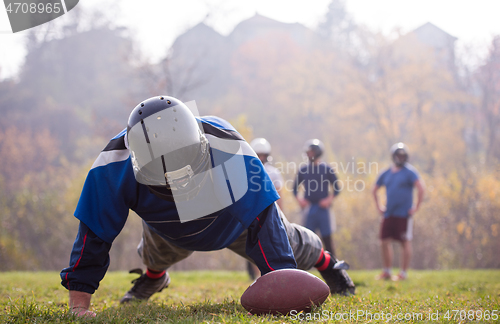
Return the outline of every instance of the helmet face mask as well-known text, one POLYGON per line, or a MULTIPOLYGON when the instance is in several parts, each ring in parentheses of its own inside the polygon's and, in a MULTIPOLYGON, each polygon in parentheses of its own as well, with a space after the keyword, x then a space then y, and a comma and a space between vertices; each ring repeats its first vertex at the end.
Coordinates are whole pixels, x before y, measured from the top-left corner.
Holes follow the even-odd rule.
POLYGON ((270 155, 262 153, 257 153, 257 155, 260 161, 264 164, 270 162, 268 163, 272 162, 273 159, 272 158, 270 155))
POLYGON ((393 156, 393 161, 396 165, 397 166, 401 167, 402 166, 406 163, 408 159, 408 155, 403 151, 397 151, 393 156))
POLYGON ((251 141, 250 145, 257 155, 259 159, 263 164, 267 162, 271 162, 272 161, 272 157, 270 156, 271 152, 271 146, 269 142, 264 138, 255 138, 255 139, 251 141))
POLYGON ((391 156, 394 163, 397 167, 401 167, 405 165, 407 163, 409 156, 408 149, 407 147, 404 143, 400 142, 395 144, 391 147, 391 156))
POLYGON ((185 166, 185 167, 175 171, 165 173, 167 180, 167 184, 171 190, 182 190, 186 188, 189 184, 190 181, 194 174, 190 165, 185 166))
POLYGON ((322 142, 318 139, 311 139, 311 140, 306 141, 304 150, 309 161, 312 162, 316 161, 323 154, 324 150, 324 146, 322 142))

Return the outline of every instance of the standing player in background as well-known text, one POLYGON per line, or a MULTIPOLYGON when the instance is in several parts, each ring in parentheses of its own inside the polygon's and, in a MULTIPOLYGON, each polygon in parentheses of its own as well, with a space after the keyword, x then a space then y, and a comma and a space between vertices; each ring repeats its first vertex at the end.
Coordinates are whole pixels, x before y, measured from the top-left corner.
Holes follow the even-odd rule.
MULTIPOLYGON (((276 190, 281 198, 281 191, 284 184, 284 180, 282 175, 280 171, 271 164, 272 159, 271 154, 271 146, 269 142, 264 138, 255 138, 250 144, 253 149, 264 166, 265 170, 269 176, 276 190)), ((282 208, 282 200, 278 198, 277 202, 280 208, 282 208)))
POLYGON ((407 270, 409 266, 412 251, 411 246, 413 220, 413 216, 419 208, 424 196, 424 186, 415 168, 407 162, 409 155, 408 149, 406 145, 402 143, 396 143, 391 149, 392 165, 380 175, 373 189, 373 196, 379 213, 383 216, 380 233, 383 262, 384 270, 376 279, 392 279, 396 281, 407 279, 407 270), (402 245, 402 263, 400 272, 397 276, 391 277, 391 271, 393 252, 391 244, 392 240, 399 241, 402 245), (377 192, 382 186, 386 187, 387 202, 385 207, 378 200, 377 192), (413 189, 417 187, 417 199, 416 204, 413 204, 413 189))
POLYGON ((335 256, 333 239, 332 238, 335 227, 334 215, 331 215, 329 210, 332 205, 334 199, 340 192, 340 190, 334 170, 320 159, 324 151, 324 145, 320 140, 316 139, 306 141, 305 150, 309 163, 300 168, 294 183, 293 192, 304 214, 304 226, 313 231, 319 230, 325 249, 330 252, 335 256), (304 188, 304 197, 298 197, 298 188, 302 184, 304 188))

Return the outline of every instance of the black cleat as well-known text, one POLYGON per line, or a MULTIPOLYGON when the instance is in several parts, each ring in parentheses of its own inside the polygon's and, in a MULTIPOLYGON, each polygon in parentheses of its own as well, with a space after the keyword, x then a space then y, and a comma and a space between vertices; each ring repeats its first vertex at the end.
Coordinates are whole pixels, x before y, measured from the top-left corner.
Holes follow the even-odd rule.
POLYGON ((340 261, 336 260, 332 255, 331 259, 327 269, 323 271, 320 271, 320 273, 327 284, 330 288, 331 294, 337 294, 347 296, 355 294, 355 286, 353 282, 345 270, 349 267, 344 261, 340 261))
POLYGON ((167 271, 162 277, 156 279, 152 279, 147 276, 145 272, 144 274, 141 269, 134 269, 129 271, 129 273, 135 273, 140 274, 140 277, 132 281, 133 286, 123 297, 120 301, 120 303, 126 303, 133 300, 146 300, 150 298, 154 293, 162 291, 165 287, 166 289, 170 283, 170 278, 167 271))

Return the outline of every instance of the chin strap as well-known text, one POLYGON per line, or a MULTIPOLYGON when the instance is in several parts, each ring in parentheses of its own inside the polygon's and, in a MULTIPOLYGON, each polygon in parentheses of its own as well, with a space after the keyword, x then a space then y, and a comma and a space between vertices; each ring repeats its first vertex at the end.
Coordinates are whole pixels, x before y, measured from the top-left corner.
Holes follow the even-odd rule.
POLYGON ((159 186, 147 186, 150 192, 152 193, 159 198, 163 200, 174 202, 174 198, 172 194, 171 190, 165 187, 159 186))

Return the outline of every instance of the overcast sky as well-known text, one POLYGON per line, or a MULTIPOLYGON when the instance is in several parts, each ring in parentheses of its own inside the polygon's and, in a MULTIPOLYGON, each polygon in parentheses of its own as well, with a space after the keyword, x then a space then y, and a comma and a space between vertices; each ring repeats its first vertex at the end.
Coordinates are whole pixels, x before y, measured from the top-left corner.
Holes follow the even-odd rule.
MULTIPOLYGON (((81 0, 77 6, 101 10, 118 23, 130 28, 144 53, 153 60, 162 56, 178 35, 203 20, 222 34, 229 34, 237 23, 252 16, 256 13, 284 22, 299 22, 313 29, 326 11, 330 0, 299 1, 281 0, 158 0, 81 0), (206 16, 211 11, 212 16, 206 16)), ((345 0, 347 10, 356 22, 364 24, 372 29, 388 33, 398 26, 404 33, 430 21, 458 39, 457 46, 472 45, 483 53, 493 34, 500 34, 500 0, 345 0)), ((16 74, 25 54, 23 43, 26 32, 12 34, 6 11, 2 8, 0 12, 0 79, 16 74)), ((71 19, 72 11, 68 14, 57 19, 71 19)))

